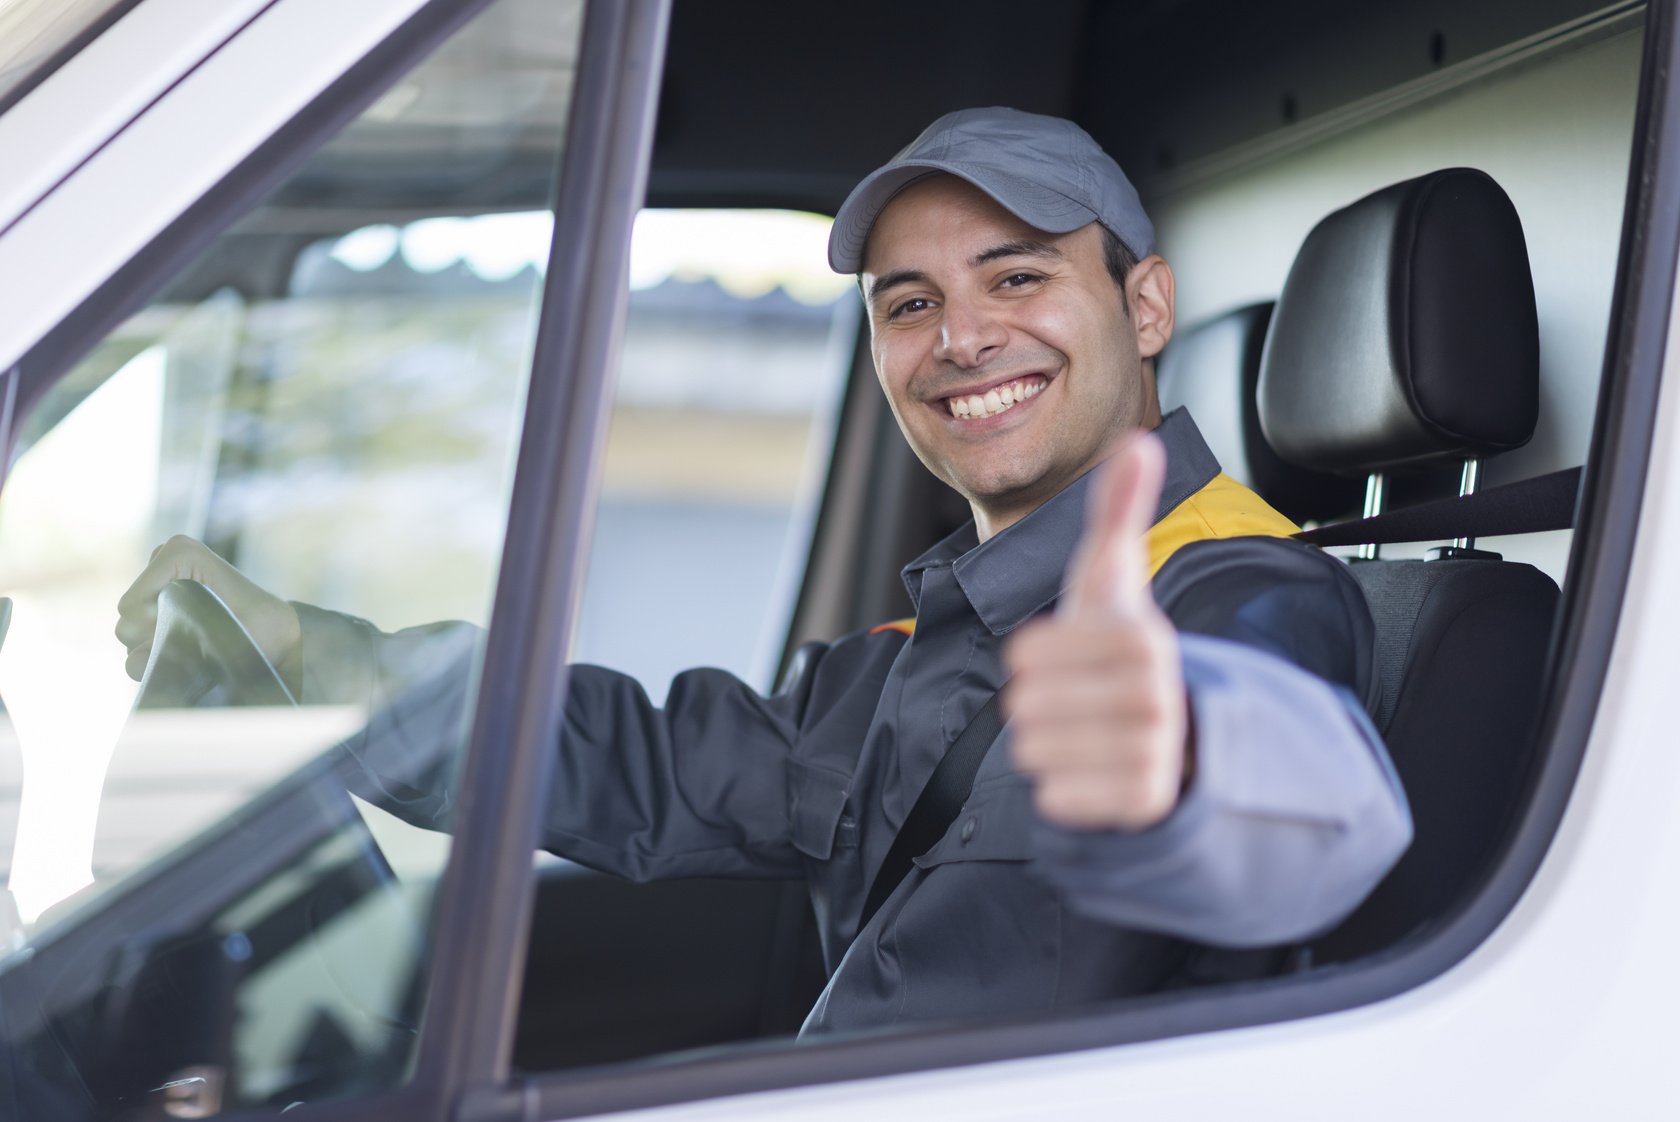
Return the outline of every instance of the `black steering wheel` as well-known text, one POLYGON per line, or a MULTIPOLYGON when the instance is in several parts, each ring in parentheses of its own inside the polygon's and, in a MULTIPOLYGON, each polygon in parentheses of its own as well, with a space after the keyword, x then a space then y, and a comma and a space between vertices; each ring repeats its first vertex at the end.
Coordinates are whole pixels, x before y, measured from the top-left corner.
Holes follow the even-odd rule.
POLYGON ((221 599, 202 583, 179 579, 166 586, 158 596, 156 628, 153 643, 135 701, 136 708, 185 708, 199 706, 294 706, 298 703, 273 665, 221 599))

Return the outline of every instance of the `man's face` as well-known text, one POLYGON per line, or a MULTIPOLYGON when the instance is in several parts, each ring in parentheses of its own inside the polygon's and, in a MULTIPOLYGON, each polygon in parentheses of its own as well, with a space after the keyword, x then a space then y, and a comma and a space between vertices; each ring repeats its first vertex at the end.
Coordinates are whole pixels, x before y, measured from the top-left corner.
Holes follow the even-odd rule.
POLYGON ((879 216, 867 244, 861 281, 869 308, 874 363, 889 402, 910 444, 930 470, 970 500, 982 540, 1014 523, 1096 464, 1119 433, 1160 420, 1149 363, 1171 333, 1171 274, 1159 258, 1148 258, 1128 276, 1131 316, 1104 264, 1100 229, 1094 224, 1065 235, 1046 234, 1021 222, 967 182, 941 175, 917 183, 899 194, 879 216))

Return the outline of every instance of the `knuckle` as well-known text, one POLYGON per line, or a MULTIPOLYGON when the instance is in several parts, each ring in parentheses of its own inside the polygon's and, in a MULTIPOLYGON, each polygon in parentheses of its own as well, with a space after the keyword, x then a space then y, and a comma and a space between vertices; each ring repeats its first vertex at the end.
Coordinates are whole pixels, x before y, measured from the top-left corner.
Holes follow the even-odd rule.
POLYGON ((1009 747, 1010 757, 1013 763, 1022 771, 1033 772, 1039 771, 1048 761, 1041 737, 1018 731, 1011 741, 1009 747))
POLYGON ((1045 661, 1054 651, 1055 638, 1054 627, 1047 621, 1040 620, 1030 622, 1017 631, 1005 645, 1004 652, 1006 664, 1017 669, 1028 669, 1045 661))
POLYGON ((1034 805, 1042 817, 1055 822, 1067 824, 1078 824, 1087 820, 1089 813, 1086 794, 1077 786, 1062 782, 1040 781, 1034 792, 1034 805))
POLYGON ((1140 694, 1136 710, 1136 714, 1141 723, 1152 726, 1164 725, 1171 707, 1164 695, 1165 691, 1159 688, 1145 688, 1140 694))

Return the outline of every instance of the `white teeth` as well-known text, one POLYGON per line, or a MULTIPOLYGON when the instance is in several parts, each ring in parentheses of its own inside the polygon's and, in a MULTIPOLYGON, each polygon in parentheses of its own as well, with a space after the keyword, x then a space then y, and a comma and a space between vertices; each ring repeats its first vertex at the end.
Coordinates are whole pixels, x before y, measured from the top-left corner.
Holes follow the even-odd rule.
POLYGON ((1030 397, 1035 396, 1042 390, 1044 383, 1036 381, 1028 382, 1016 381, 989 390, 983 395, 947 398, 949 411, 957 418, 982 418, 995 415, 1030 397))

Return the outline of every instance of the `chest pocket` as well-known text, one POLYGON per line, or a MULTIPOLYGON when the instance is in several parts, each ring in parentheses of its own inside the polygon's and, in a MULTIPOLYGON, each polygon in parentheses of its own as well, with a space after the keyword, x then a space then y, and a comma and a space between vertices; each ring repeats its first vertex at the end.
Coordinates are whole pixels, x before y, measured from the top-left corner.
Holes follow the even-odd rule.
POLYGON ((901 1019, 948 1018, 1046 1009, 1054 1006, 1062 956, 1062 908, 1053 888, 1030 873, 1031 786, 1024 777, 1010 775, 978 785, 940 842, 914 861, 915 887, 895 918, 891 943, 907 985, 901 1019))
POLYGON ((845 812, 851 779, 848 775, 799 760, 790 760, 787 765, 788 775, 791 841, 794 847, 810 858, 826 861, 839 849, 856 848, 858 828, 854 817, 845 812))
POLYGON ((925 870, 951 863, 973 861, 1025 861, 1031 858, 1029 828, 1033 816, 1030 781, 1017 774, 1007 774, 979 783, 940 841, 923 855, 914 859, 914 865, 925 870))

